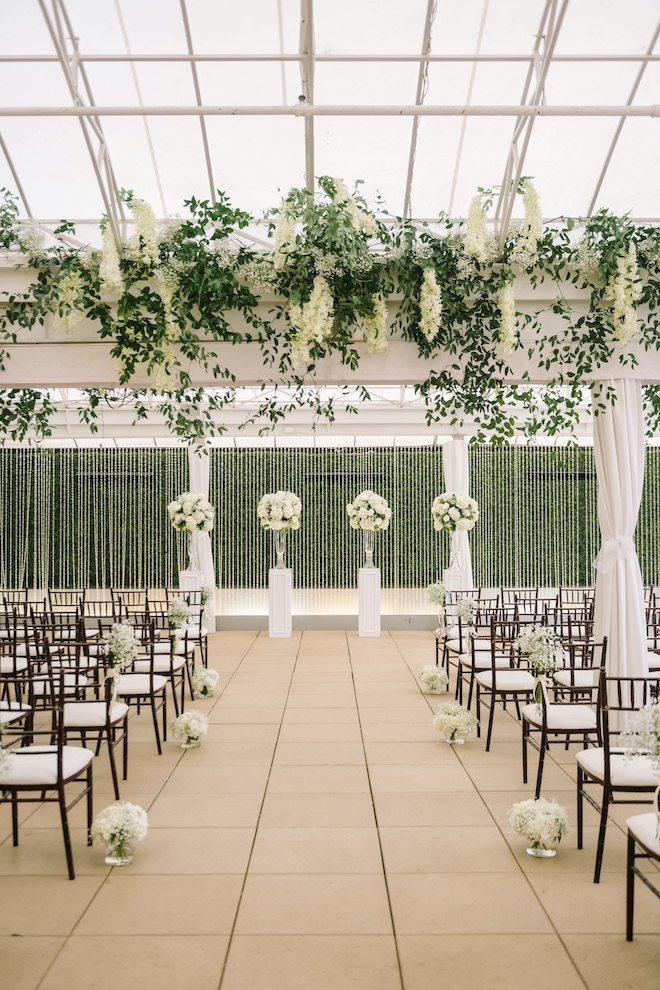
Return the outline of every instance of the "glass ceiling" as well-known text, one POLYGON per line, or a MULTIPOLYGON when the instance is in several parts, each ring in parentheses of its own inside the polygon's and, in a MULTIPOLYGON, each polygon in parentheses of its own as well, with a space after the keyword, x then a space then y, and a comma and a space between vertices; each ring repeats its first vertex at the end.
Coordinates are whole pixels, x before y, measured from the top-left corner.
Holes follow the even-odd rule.
MULTIPOLYGON (((603 206, 639 218, 658 218, 657 176, 660 168, 660 89, 659 6, 657 0, 346 0, 66 0, 23 0, 4 4, 0 72, 0 183, 21 196, 21 213, 46 223, 64 218, 91 224, 80 236, 95 240, 94 227, 121 187, 132 189, 162 216, 180 214, 184 197, 208 198, 217 187, 227 192, 233 204, 256 214, 277 203, 284 192, 324 174, 363 180, 368 200, 380 193, 391 212, 432 219, 441 211, 464 217, 477 186, 500 188, 506 175, 534 175, 546 217, 586 216, 603 206), (73 106, 98 108, 96 116, 66 116, 73 106), (520 106, 540 107, 540 114, 515 117, 520 106)), ((516 206, 502 202, 499 213, 507 217, 516 206)))

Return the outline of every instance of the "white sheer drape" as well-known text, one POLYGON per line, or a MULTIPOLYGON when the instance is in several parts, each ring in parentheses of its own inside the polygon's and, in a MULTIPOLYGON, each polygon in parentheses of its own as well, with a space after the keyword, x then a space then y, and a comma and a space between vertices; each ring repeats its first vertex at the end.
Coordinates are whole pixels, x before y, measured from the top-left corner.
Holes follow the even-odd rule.
MULTIPOLYGON (((466 439, 458 438, 445 443, 442 448, 443 456, 443 469, 445 481, 445 491, 450 492, 463 492, 469 495, 469 472, 468 445, 466 439)), ((468 533, 458 531, 452 534, 451 543, 451 559, 455 562, 455 566, 464 576, 464 588, 473 588, 473 580, 471 554, 468 533)))
MULTIPOLYGON (((192 534, 193 548, 196 553, 202 575, 202 583, 208 585, 213 589, 213 593, 204 610, 203 623, 210 632, 215 632, 215 570, 210 538, 210 534, 205 532, 196 532, 192 534)), ((194 447, 189 447, 189 466, 190 488, 191 493, 200 494, 209 499, 210 454, 206 453, 199 453, 194 447)))
POLYGON ((644 425, 640 382, 631 380, 609 380, 595 385, 592 392, 595 399, 600 389, 615 388, 617 399, 612 405, 604 398, 606 409, 594 417, 594 452, 598 483, 598 516, 602 539, 601 548, 595 562, 596 582, 594 636, 598 642, 604 634, 608 636, 607 671, 612 676, 644 676, 648 674, 645 610, 641 574, 633 538, 638 518, 644 474, 644 425))

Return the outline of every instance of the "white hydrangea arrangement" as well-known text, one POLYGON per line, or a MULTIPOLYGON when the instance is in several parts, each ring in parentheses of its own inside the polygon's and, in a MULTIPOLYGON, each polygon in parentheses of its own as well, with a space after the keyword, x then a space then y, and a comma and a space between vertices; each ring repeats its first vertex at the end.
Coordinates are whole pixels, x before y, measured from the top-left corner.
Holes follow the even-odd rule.
POLYGON ((628 756, 646 756, 651 762, 655 771, 660 775, 660 702, 656 699, 643 707, 635 716, 629 726, 627 731, 620 736, 620 745, 626 749, 628 756))
POLYGON ((566 811, 558 802, 541 799, 530 799, 514 804, 509 811, 509 821, 515 832, 527 838, 530 843, 532 849, 545 850, 554 850, 568 830, 568 820, 566 811))
POLYGON ((370 490, 364 490, 346 507, 351 528, 369 531, 385 531, 389 526, 392 515, 391 509, 384 498, 370 490))
POLYGON ((262 529, 267 529, 278 531, 298 530, 300 526, 300 519, 302 508, 301 500, 291 491, 276 491, 278 492, 264 494, 257 505, 257 513, 262 529))
POLYGON ((637 332, 636 306, 641 294, 641 286, 637 261, 637 255, 635 243, 631 240, 627 251, 620 254, 617 259, 616 270, 610 277, 606 286, 603 298, 612 308, 612 320, 615 330, 616 338, 621 345, 625 345, 637 332))
POLYGON ((476 717, 457 701, 443 703, 433 719, 433 724, 445 737, 449 741, 458 741, 475 730, 478 724, 476 717))
POLYGON ((189 745, 196 742, 208 732, 208 719, 206 715, 197 711, 192 710, 187 712, 184 712, 171 722, 169 727, 173 739, 185 745, 189 745))
POLYGON ((447 673, 443 668, 437 665, 426 665, 419 673, 419 679, 426 687, 426 693, 434 695, 441 693, 441 689, 447 685, 449 681, 447 673))
POLYGON ((113 849, 116 855, 120 858, 130 854, 130 848, 136 843, 141 841, 146 837, 148 830, 148 815, 140 806, 126 802, 117 802, 105 808, 97 815, 92 824, 90 832, 92 840, 100 839, 113 849))
POLYGON ((451 532, 468 532, 473 528, 480 515, 477 502, 464 492, 443 492, 435 498, 432 504, 432 515, 434 527, 437 531, 445 530, 451 532))
POLYGON ((560 637, 547 627, 535 625, 517 637, 513 644, 514 649, 523 655, 528 657, 533 672, 538 676, 551 674, 565 666, 565 655, 560 637))
POLYGON ((219 681, 219 673, 213 669, 202 667, 196 669, 192 676, 192 686, 195 693, 205 697, 211 697, 219 681))
POLYGON ((137 659, 140 644, 133 627, 129 623, 123 622, 114 624, 106 638, 102 641, 109 663, 113 667, 118 667, 123 671, 137 659))
POLYGON ((190 618, 190 607, 180 598, 175 598, 170 602, 167 613, 168 625, 171 630, 179 630, 190 618))
POLYGON ((202 494, 185 492, 168 504, 167 509, 172 526, 178 531, 187 532, 210 532, 213 528, 214 508, 202 494))

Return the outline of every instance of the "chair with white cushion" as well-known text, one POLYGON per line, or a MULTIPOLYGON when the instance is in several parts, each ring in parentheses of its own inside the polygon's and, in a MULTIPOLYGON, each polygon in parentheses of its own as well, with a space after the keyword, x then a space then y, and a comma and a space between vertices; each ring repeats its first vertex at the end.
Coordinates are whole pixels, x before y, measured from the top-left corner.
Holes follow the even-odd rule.
POLYGON ((484 696, 489 696, 489 716, 486 748, 489 752, 492 735, 495 705, 498 698, 502 699, 505 706, 508 699, 512 699, 515 703, 520 718, 519 700, 530 701, 535 687, 535 679, 525 660, 521 661, 513 649, 513 641, 517 638, 525 624, 517 620, 513 622, 491 619, 491 650, 489 669, 480 670, 475 674, 476 694, 476 715, 478 720, 477 735, 481 734, 480 726, 481 706, 484 696))
POLYGON ((635 816, 627 820, 627 887, 626 910, 626 937, 628 941, 633 941, 634 899, 634 881, 636 875, 660 899, 660 886, 656 886, 658 879, 657 872, 654 876, 656 884, 652 882, 650 874, 641 871, 637 865, 638 860, 654 861, 660 870, 660 811, 658 811, 658 797, 656 792, 655 811, 635 816))
MULTIPOLYGON (((205 625, 202 604, 202 590, 192 590, 190 591, 179 591, 177 597, 181 598, 188 606, 190 611, 190 618, 185 625, 185 631, 190 645, 199 649, 201 661, 204 667, 208 667, 208 630, 205 625)), ((171 601, 171 596, 168 592, 168 601, 171 601)))
POLYGON ((153 620, 143 623, 133 623, 136 634, 141 643, 141 670, 131 668, 120 675, 116 688, 119 698, 130 706, 136 707, 139 714, 143 705, 149 705, 151 711, 158 753, 162 755, 162 749, 158 723, 158 712, 162 711, 163 740, 166 740, 167 726, 167 713, 166 692, 168 678, 156 672, 154 645, 154 635, 153 620))
POLYGON ((469 648, 467 641, 467 629, 459 618, 458 624, 459 636, 458 642, 448 644, 448 650, 456 656, 457 674, 455 697, 462 705, 463 701, 464 681, 468 681, 468 696, 467 707, 470 708, 474 686, 474 679, 476 671, 490 668, 491 634, 491 620, 515 622, 517 615, 515 606, 500 607, 496 604, 485 603, 481 601, 475 612, 473 630, 469 648))
POLYGON ((602 864, 609 806, 616 803, 649 803, 660 781, 649 759, 643 756, 629 757, 622 748, 616 747, 616 738, 622 730, 621 724, 627 713, 636 712, 658 695, 660 688, 660 677, 610 677, 601 671, 598 694, 598 706, 602 746, 595 748, 589 748, 577 753, 577 849, 583 849, 583 804, 585 799, 600 814, 600 822, 593 882, 599 883, 602 864), (595 785, 603 789, 600 805, 589 791, 595 785))

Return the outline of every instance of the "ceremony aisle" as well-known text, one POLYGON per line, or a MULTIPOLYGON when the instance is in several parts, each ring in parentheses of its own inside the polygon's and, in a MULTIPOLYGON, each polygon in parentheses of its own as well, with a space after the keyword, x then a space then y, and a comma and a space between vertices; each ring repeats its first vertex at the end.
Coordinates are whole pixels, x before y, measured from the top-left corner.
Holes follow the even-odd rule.
MULTIPOLYGON (((557 798, 568 810, 571 828, 554 860, 533 859, 507 821, 510 804, 533 794, 534 772, 529 785, 522 785, 520 725, 510 713, 498 709, 491 753, 473 735, 463 747, 449 747, 431 723, 433 712, 448 696, 425 696, 416 676, 433 658, 432 632, 385 632, 380 639, 360 639, 355 632, 313 631, 278 640, 253 632, 224 632, 211 635, 209 665, 221 674, 215 696, 189 705, 210 714, 209 731, 200 749, 185 751, 169 740, 158 758, 148 712, 131 718, 129 779, 122 784, 122 797, 148 809, 150 829, 130 867, 108 869, 101 848, 85 846, 83 809, 73 811, 76 881, 67 880, 57 808, 41 806, 24 816, 19 849, 11 848, 9 809, 0 820, 0 975, 11 990, 173 990, 184 985, 199 990, 426 990, 441 984, 455 990, 490 988, 655 988, 660 970, 660 903, 638 883, 634 943, 625 942, 625 818, 635 811, 619 805, 608 829, 602 882, 593 884, 596 815, 589 809, 583 852, 575 848, 575 749, 553 747, 544 772, 544 796, 557 798)), ((95 812, 113 800, 105 754, 95 762, 95 812)))

